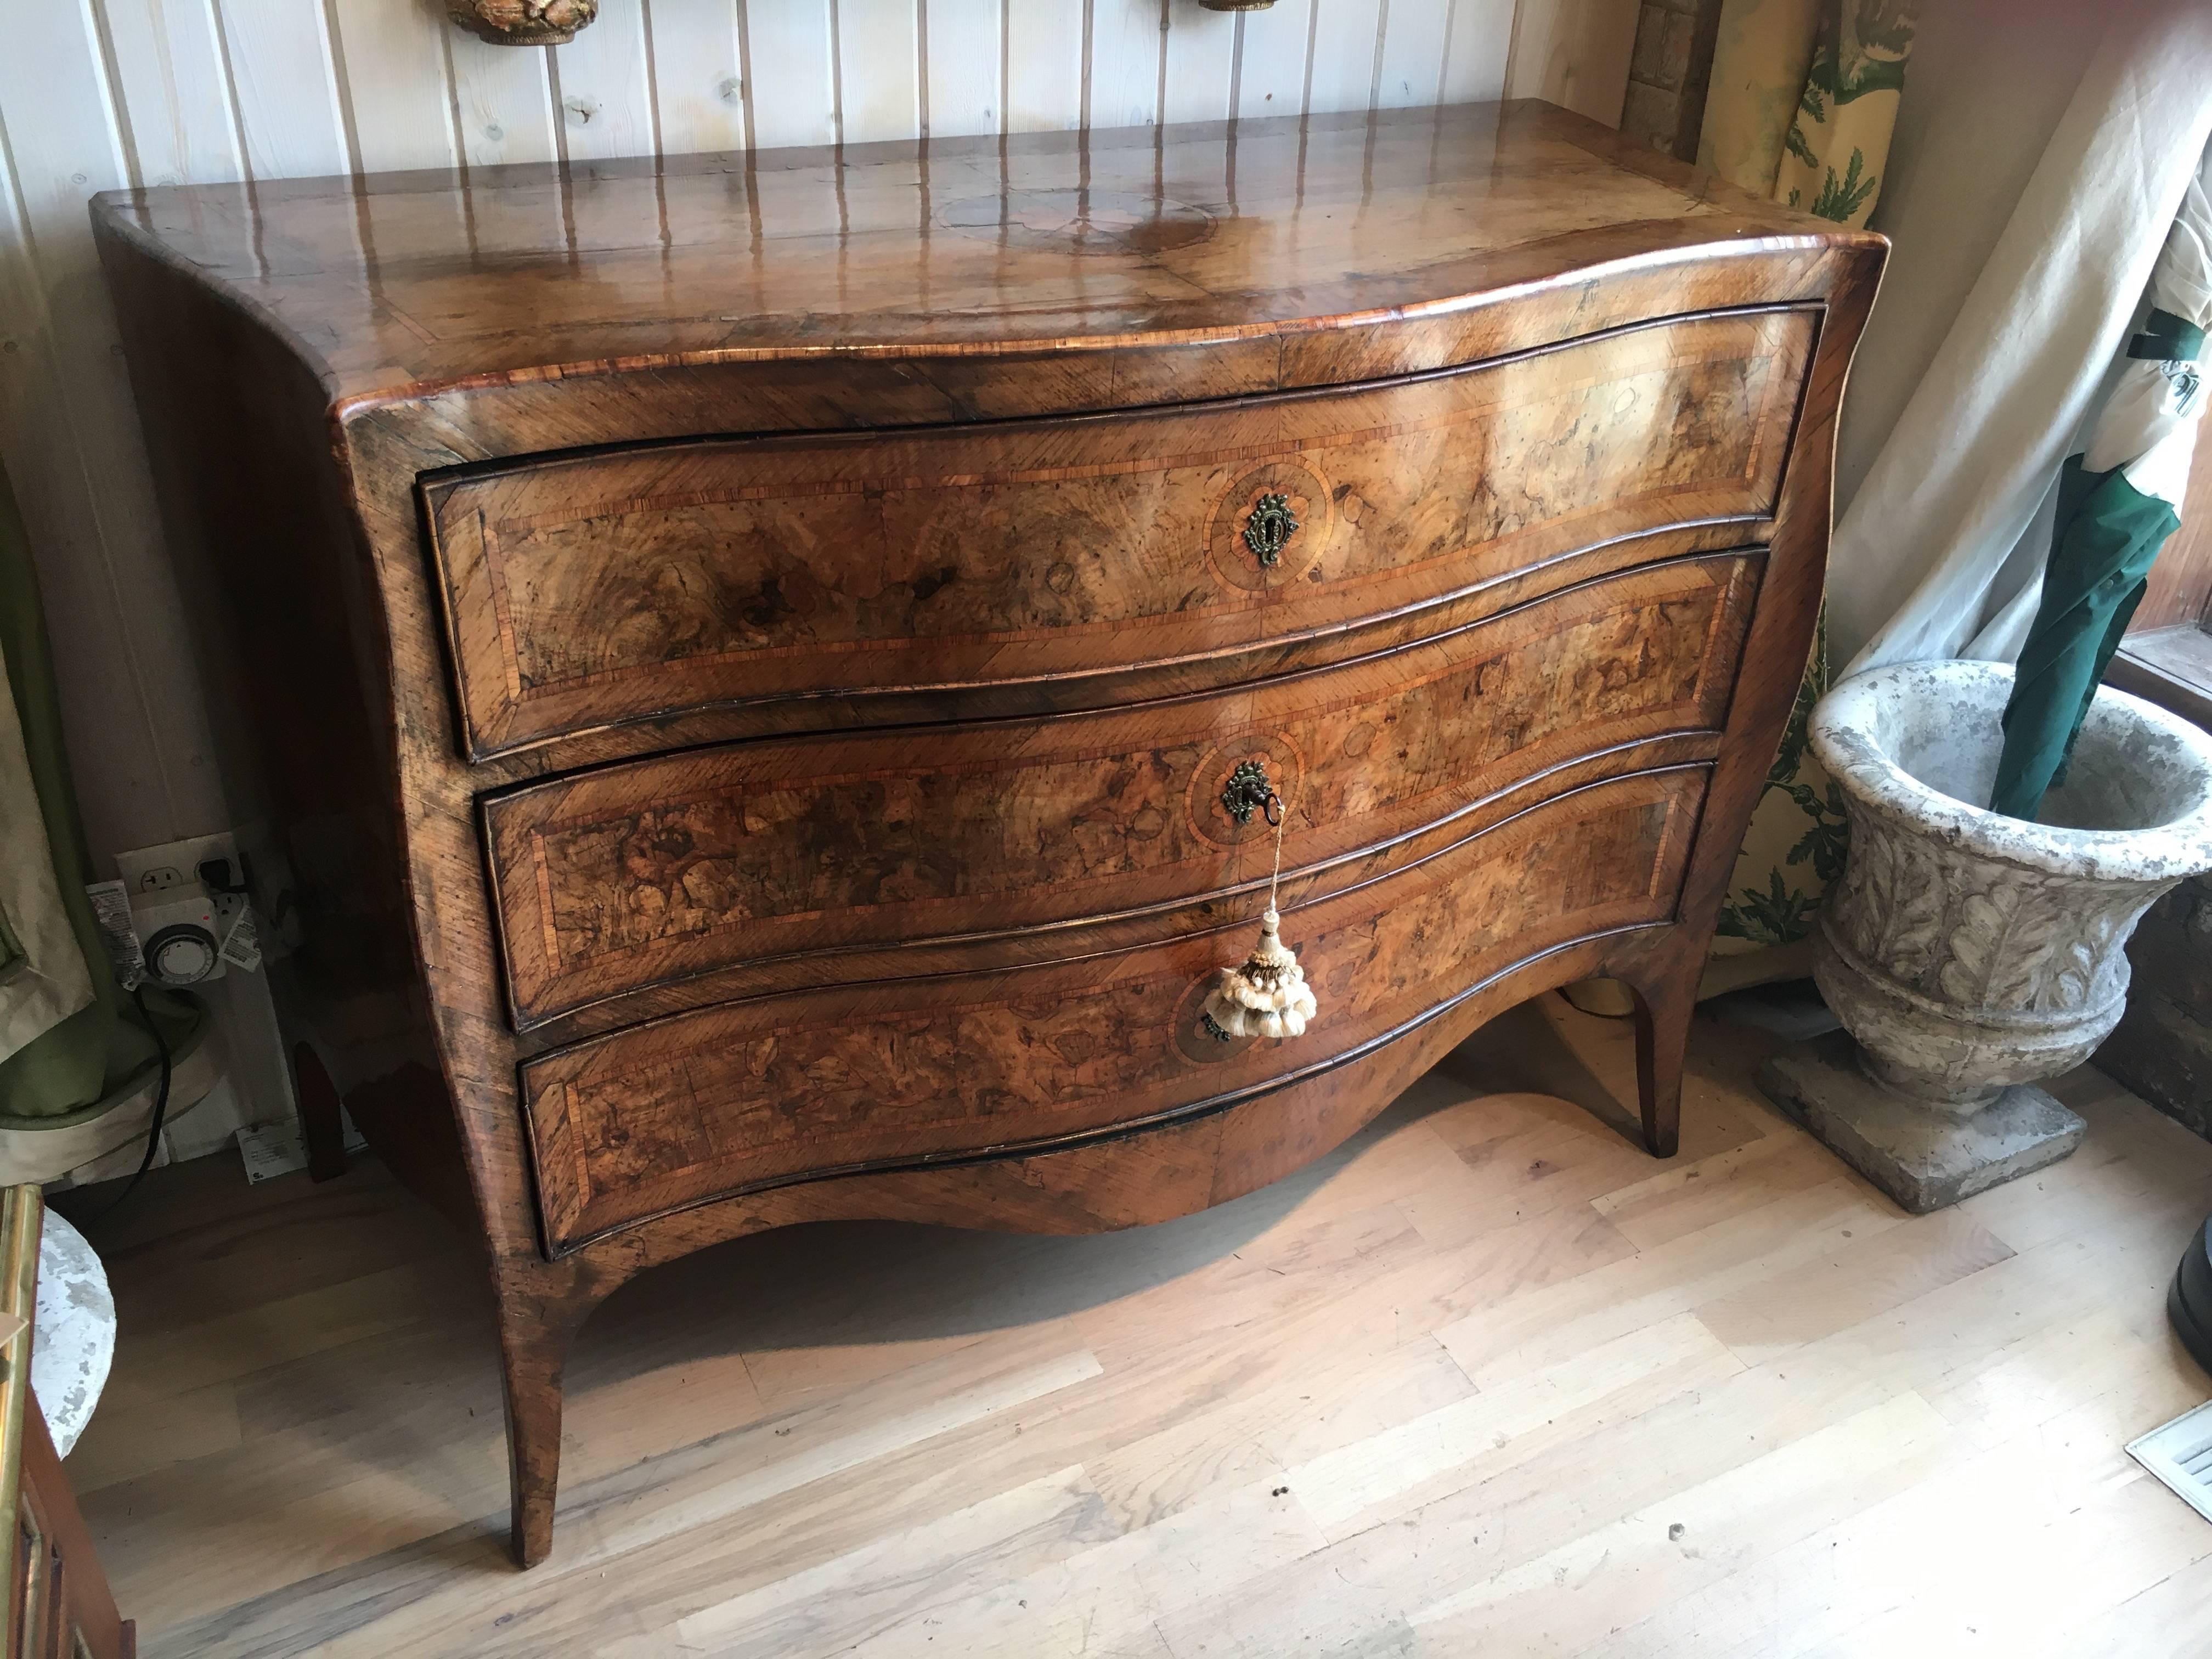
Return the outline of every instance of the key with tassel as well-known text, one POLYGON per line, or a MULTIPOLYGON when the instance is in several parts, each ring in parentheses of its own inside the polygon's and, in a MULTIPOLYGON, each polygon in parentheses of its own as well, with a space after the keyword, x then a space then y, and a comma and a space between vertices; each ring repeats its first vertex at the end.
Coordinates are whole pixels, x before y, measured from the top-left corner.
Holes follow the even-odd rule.
POLYGON ((1243 823, 1257 806, 1274 830, 1273 868, 1258 944, 1241 965, 1221 970, 1200 1012, 1200 1028, 1204 1034, 1224 1042, 1248 1035, 1280 1039, 1301 1035, 1317 1012, 1316 1000, 1293 951, 1281 942, 1277 901, 1287 805, 1267 781, 1263 768, 1255 760, 1239 765, 1222 798, 1224 806, 1243 823))

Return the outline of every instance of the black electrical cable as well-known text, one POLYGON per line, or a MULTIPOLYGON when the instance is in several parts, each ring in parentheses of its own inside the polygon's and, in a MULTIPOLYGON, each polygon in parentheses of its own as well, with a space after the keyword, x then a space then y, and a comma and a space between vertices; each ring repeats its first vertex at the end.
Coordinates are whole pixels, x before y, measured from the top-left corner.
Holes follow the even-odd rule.
POLYGON ((121 1192, 88 1220, 106 1220, 131 1196, 152 1166, 158 1150, 170 1096, 173 1066, 171 1050, 144 1000, 143 980, 131 986, 132 998, 157 1048, 160 1060, 160 1078, 149 1130, 145 1152, 137 1169, 121 1192))

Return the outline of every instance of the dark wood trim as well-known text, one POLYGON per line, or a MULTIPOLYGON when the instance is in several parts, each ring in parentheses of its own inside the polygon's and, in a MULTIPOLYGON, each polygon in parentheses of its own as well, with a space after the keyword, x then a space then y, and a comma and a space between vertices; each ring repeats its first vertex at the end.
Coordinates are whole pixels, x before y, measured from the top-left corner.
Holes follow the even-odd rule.
POLYGON ((2131 632, 2112 659, 2104 682, 2120 690, 2140 696, 2212 732, 2212 634, 2194 623, 2179 624, 2147 635, 2131 632))

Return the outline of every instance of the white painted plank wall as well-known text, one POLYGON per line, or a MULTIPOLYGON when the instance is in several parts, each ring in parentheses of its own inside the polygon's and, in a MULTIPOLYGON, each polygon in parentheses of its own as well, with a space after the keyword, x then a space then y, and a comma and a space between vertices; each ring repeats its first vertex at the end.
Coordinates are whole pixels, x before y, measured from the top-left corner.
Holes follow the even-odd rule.
MULTIPOLYGON (((1224 15, 1186 0, 605 0, 600 21, 565 48, 521 50, 489 46, 447 25, 437 0, 45 0, 13 8, 8 50, 0 55, 0 451, 34 536, 86 824, 96 858, 226 825, 202 695, 173 575, 162 548, 115 331, 86 225, 86 198, 105 187, 616 156, 1282 114, 1534 93, 1617 121, 1634 20, 1634 0, 1288 0, 1264 12, 1224 15)), ((249 979, 223 993, 241 1112, 249 1119, 289 1109, 264 1002, 249 979)), ((583 237, 635 235, 638 226, 578 226, 583 237)), ((495 247, 502 227, 479 218, 478 243, 495 247)))

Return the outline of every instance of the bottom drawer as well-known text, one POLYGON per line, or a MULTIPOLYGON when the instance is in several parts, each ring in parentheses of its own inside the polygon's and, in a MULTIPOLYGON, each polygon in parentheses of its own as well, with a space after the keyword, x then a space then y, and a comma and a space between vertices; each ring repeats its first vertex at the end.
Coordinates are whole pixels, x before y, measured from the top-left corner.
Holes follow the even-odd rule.
POLYGON ((1709 770, 1688 765, 1599 783, 1534 806, 1390 876, 1286 914, 1282 933, 1298 952, 1319 1000, 1319 1015, 1298 1039, 1220 1042, 1197 1034, 1197 1010, 1216 969, 1237 960, 1256 934, 1255 922, 1088 959, 839 988, 720 1006, 638 1026, 527 1061, 520 1074, 548 1254, 557 1257, 605 1234, 673 1211, 791 1182, 1021 1151, 1213 1109, 1358 1054, 1440 1013, 1498 975, 1576 940, 1670 920, 1709 770))

